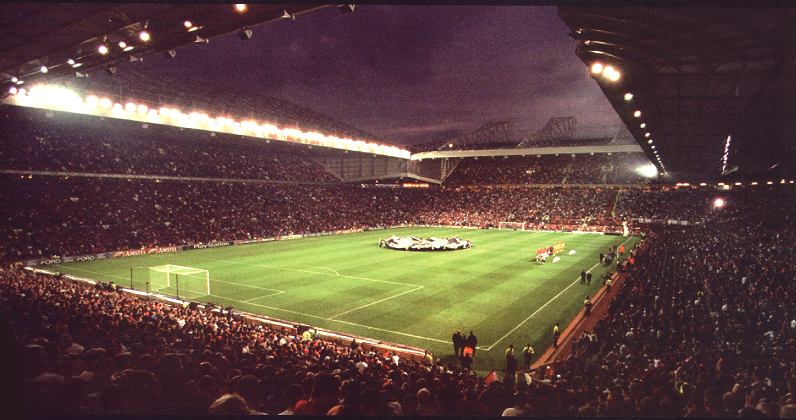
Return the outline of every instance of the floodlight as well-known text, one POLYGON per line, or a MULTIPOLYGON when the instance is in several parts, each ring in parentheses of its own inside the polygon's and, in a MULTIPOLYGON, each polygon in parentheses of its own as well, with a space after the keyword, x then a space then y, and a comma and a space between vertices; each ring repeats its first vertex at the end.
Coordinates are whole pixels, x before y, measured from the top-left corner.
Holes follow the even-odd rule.
POLYGON ((16 95, 18 93, 18 89, 15 87, 13 86, 9 88, 9 93, 12 95, 16 95))
POLYGON ((654 164, 646 164, 648 165, 643 165, 636 168, 636 172, 640 175, 646 178, 653 178, 658 175, 658 171, 654 164))
POLYGON ((125 52, 133 50, 135 47, 131 45, 130 45, 123 48, 123 52, 124 50, 125 52))
POLYGON ((78 68, 82 66, 84 64, 80 63, 76 63, 71 66, 74 68, 78 68))
POLYGON ((641 116, 641 112, 640 110, 636 110, 633 114, 634 117, 639 118, 641 116))
POLYGON ((634 96, 633 94, 628 92, 629 93, 625 93, 624 98, 625 101, 630 101, 632 100, 634 96))
POLYGON ((21 95, 26 95, 27 93, 26 89, 22 88, 20 90, 19 88, 18 94, 21 95))
POLYGON ((591 65, 591 73, 594 74, 599 74, 603 72, 603 67, 602 63, 597 62, 591 65))
POLYGON ((235 4, 235 10, 240 13, 244 13, 247 11, 248 7, 246 4, 235 4))
POLYGON ((146 31, 141 31, 139 34, 139 39, 144 42, 146 42, 150 41, 151 37, 150 33, 146 31))
POLYGON ((650 138, 648 141, 648 144, 652 144, 653 142, 652 138, 651 140, 650 138))
POLYGON ((105 55, 108 54, 108 50, 107 46, 103 45, 101 45, 98 47, 98 51, 101 55, 105 55))
POLYGON ((72 65, 74 65, 76 63, 75 60, 74 60, 70 58, 70 59, 67 60, 67 64, 72 65))
POLYGON ((139 104, 137 107, 137 111, 141 114, 147 114, 149 110, 147 106, 143 104, 139 104))
POLYGON ((41 73, 45 73, 45 75, 48 71, 48 68, 44 65, 43 64, 40 68, 41 73))
POLYGON ((123 49, 124 49, 128 46, 127 45, 124 41, 120 41, 118 44, 119 47, 123 49))
POLYGON ((643 123, 640 124, 640 128, 643 129, 646 127, 646 123, 641 122, 643 123))
POLYGON ((187 20, 183 22, 184 26, 184 27, 188 29, 192 27, 193 25, 191 21, 187 20))
POLYGON ((107 98, 102 98, 101 100, 100 98, 99 105, 103 108, 107 109, 111 108, 113 104, 111 100, 107 98))
POLYGON ((649 138, 651 134, 648 132, 646 132, 645 135, 646 138, 649 138))
POLYGON ((713 207, 716 208, 720 208, 724 207, 725 203, 725 201, 721 198, 716 198, 713 203, 713 207))
POLYGON ((11 80, 12 83, 16 83, 20 80, 16 77, 12 77, 11 80))

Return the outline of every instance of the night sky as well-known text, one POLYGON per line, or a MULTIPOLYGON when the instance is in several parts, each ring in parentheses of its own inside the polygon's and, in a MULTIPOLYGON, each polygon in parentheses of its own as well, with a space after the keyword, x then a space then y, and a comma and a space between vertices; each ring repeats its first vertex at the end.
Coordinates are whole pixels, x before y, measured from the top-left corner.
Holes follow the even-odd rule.
POLYGON ((212 39, 210 44, 195 44, 178 49, 177 59, 171 60, 159 55, 148 57, 145 63, 132 63, 152 74, 181 75, 227 87, 234 92, 255 92, 288 100, 372 133, 390 142, 403 144, 443 140, 472 131, 487 121, 513 120, 517 133, 536 132, 550 117, 574 115, 584 125, 617 125, 619 119, 583 64, 574 54, 575 44, 553 7, 409 6, 378 6, 360 5, 352 14, 342 14, 334 7, 297 16, 295 21, 281 20, 255 27, 253 40, 242 41, 233 34, 212 39))

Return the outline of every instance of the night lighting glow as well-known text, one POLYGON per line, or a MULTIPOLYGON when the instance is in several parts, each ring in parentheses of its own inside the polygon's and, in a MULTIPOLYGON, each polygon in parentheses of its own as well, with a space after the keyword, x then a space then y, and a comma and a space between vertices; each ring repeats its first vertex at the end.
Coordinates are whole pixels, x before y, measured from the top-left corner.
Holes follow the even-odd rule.
POLYGON ((86 95, 80 94, 70 89, 54 85, 38 85, 31 89, 30 95, 25 96, 22 89, 16 95, 7 97, 4 102, 13 105, 137 121, 144 123, 155 123, 186 128, 242 135, 267 140, 277 140, 305 144, 407 159, 412 155, 408 150, 393 146, 374 143, 356 139, 346 138, 315 132, 307 132, 291 127, 280 127, 267 123, 262 123, 252 120, 239 121, 230 116, 212 117, 200 111, 184 112, 178 108, 161 107, 156 111, 138 101, 129 100, 122 103, 114 103, 110 98, 100 98, 93 94, 86 95))

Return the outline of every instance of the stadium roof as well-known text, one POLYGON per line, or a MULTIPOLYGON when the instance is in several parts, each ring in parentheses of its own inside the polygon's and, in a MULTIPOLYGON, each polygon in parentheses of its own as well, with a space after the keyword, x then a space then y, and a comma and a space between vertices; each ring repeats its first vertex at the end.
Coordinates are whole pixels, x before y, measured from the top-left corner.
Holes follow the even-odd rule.
POLYGON ((312 11, 326 6, 309 4, 247 4, 243 12, 230 3, 205 4, 187 3, 21 3, 4 5, 0 24, 4 35, 0 39, 0 80, 6 91, 13 77, 27 83, 45 81, 51 82, 55 78, 66 76, 74 77, 76 73, 105 68, 153 53, 169 51, 175 48, 279 19, 292 19, 298 14, 312 11), (101 45, 107 46, 107 54, 102 54, 99 50, 101 45))
POLYGON ((796 8, 644 7, 579 7, 561 6, 558 13, 572 31, 571 36, 579 41, 576 54, 586 64, 615 109, 653 162, 657 162, 656 150, 661 159, 658 165, 678 177, 697 175, 701 177, 732 173, 782 175, 793 172, 796 144, 793 140, 796 124, 796 63, 796 8), (604 69, 610 65, 620 74, 606 78, 604 69), (602 63, 603 69, 592 67, 595 63, 602 63))

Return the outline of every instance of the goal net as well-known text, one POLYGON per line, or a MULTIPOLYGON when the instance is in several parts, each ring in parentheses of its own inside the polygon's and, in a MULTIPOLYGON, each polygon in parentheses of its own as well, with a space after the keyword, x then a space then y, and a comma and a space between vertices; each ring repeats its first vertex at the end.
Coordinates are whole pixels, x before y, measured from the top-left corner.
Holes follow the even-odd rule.
POLYGON ((169 264, 160 266, 146 267, 141 267, 137 269, 138 275, 137 288, 144 286, 146 291, 175 296, 182 298, 194 299, 203 296, 210 295, 210 284, 209 271, 204 269, 169 264))
POLYGON ((502 229, 515 230, 526 230, 526 223, 524 222, 499 222, 498 228, 502 230, 502 229))

